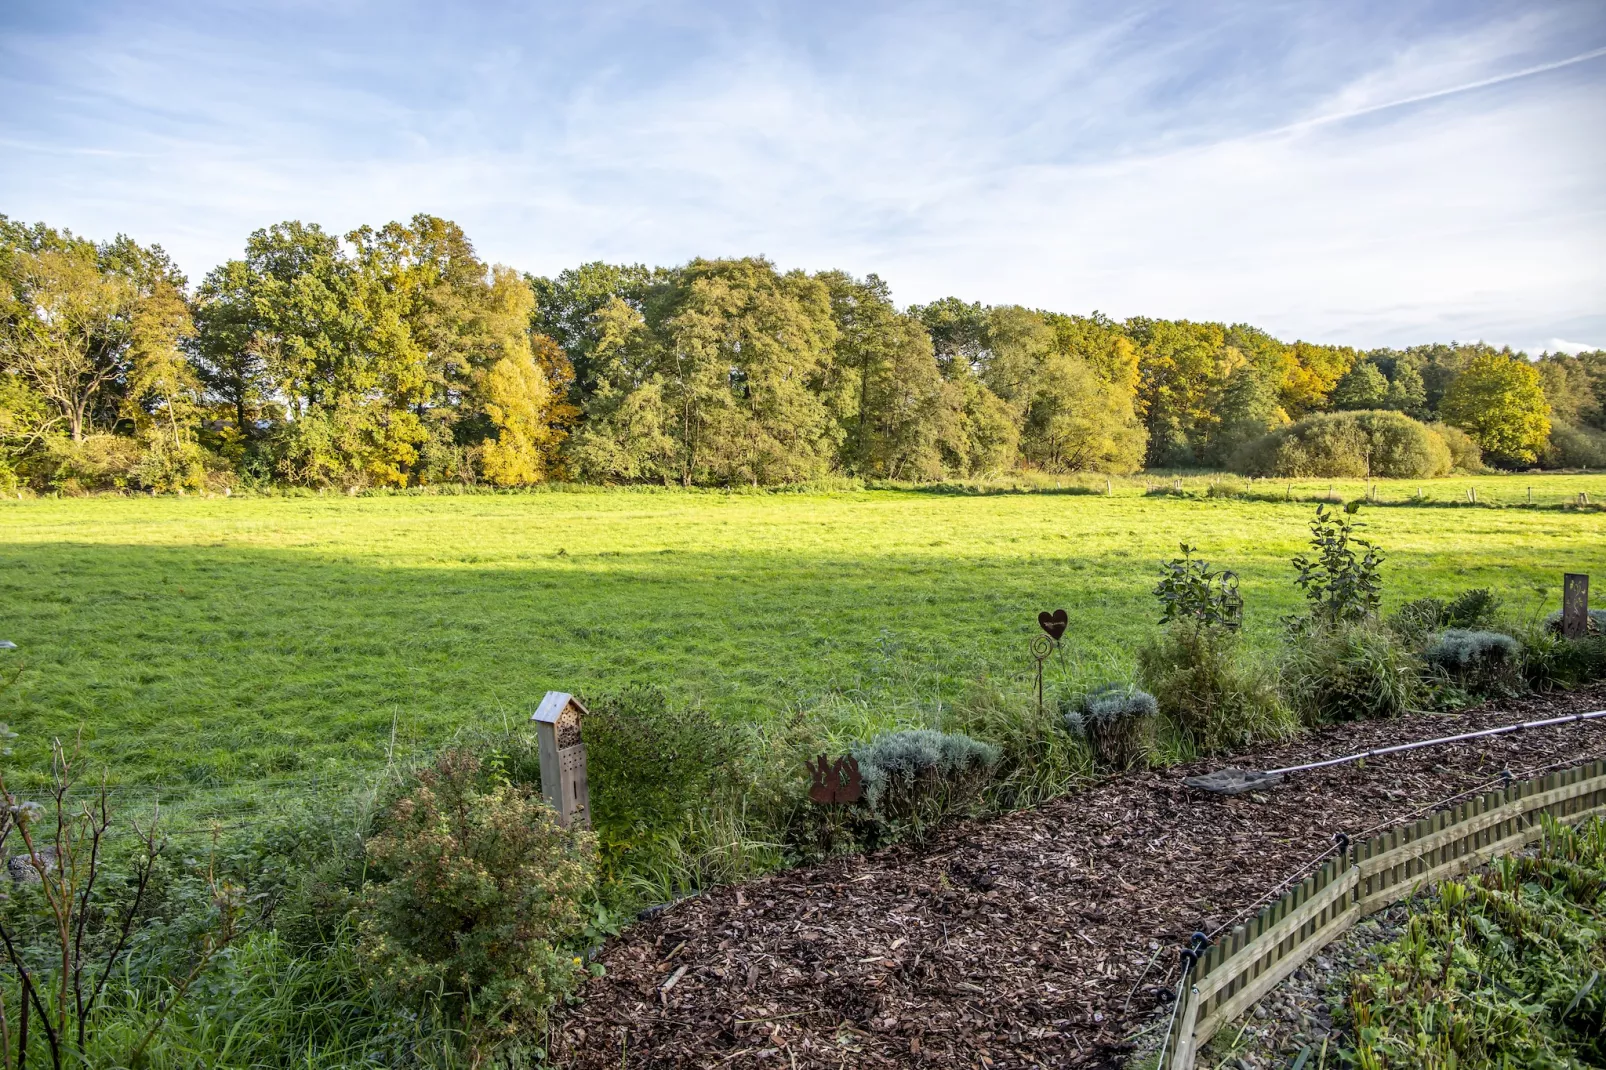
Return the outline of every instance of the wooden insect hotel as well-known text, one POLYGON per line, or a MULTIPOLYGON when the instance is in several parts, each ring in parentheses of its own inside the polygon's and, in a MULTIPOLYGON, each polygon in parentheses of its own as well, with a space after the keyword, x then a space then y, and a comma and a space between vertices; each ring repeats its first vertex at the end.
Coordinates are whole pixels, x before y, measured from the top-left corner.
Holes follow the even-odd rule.
POLYGON ((589 797, 586 768, 586 753, 581 732, 583 718, 589 713, 578 700, 568 693, 547 692, 532 718, 537 730, 543 794, 555 810, 560 826, 590 827, 589 797))

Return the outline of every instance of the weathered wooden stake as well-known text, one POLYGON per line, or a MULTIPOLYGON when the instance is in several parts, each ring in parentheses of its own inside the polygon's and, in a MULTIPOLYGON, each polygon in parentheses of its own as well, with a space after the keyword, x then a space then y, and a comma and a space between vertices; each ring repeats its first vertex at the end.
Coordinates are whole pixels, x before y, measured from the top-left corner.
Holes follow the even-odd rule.
POLYGON ((1582 639, 1587 635, 1589 622, 1588 611, 1589 576, 1585 574, 1566 573, 1564 577, 1562 620, 1562 634, 1570 640, 1582 639))

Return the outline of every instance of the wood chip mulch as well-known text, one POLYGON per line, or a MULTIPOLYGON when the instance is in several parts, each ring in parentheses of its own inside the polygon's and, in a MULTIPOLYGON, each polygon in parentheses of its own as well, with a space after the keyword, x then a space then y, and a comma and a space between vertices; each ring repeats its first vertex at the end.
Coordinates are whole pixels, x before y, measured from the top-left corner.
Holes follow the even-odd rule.
POLYGON ((1221 926, 1330 845, 1335 832, 1358 834, 1490 781, 1507 768, 1521 779, 1546 766, 1606 758, 1606 719, 1448 745, 1298 775, 1262 794, 1222 798, 1183 787, 1182 777, 1228 764, 1263 769, 1532 719, 1606 707, 1606 686, 1495 704, 1456 714, 1336 726, 1224 760, 1118 777, 1035 810, 947 826, 918 848, 902 846, 711 891, 638 923, 602 951, 607 976, 591 982, 556 1032, 555 1062, 579 1068, 717 1067, 947 1067, 1116 1066, 1172 993, 1178 950, 1193 930, 1221 926))

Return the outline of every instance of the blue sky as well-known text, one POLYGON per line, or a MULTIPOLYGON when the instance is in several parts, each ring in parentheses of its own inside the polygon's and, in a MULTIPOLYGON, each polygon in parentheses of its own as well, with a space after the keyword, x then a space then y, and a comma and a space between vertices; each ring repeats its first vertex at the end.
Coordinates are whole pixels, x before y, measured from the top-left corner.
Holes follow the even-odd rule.
POLYGON ((590 259, 675 264, 697 255, 767 254, 781 266, 881 273, 902 303, 947 295, 1055 309, 1255 322, 1282 336, 1371 346, 1475 338, 1530 349, 1606 345, 1606 3, 1018 4, 766 3, 384 4, 329 0, 267 4, 7 0, 0 24, 0 212, 102 238, 120 231, 165 245, 194 279, 241 249, 250 230, 293 217, 340 231, 427 211, 461 222, 485 258, 544 274, 590 259))

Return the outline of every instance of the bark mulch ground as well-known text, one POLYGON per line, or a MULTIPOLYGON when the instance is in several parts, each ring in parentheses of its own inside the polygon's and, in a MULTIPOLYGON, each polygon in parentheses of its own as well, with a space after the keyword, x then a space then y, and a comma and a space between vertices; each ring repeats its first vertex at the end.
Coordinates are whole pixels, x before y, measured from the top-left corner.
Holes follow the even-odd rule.
MULTIPOLYGON (((919 848, 898 847, 720 889, 672 907, 632 928, 602 952, 607 975, 587 985, 583 1001, 561 1024, 555 1054, 560 1065, 588 1068, 651 1067, 1114 1066, 1170 994, 1178 949, 1194 929, 1221 926, 1331 844, 1337 831, 1356 835, 1512 771, 1520 779, 1546 766, 1606 758, 1606 719, 1449 745, 1297 775, 1263 794, 1223 798, 1187 789, 1182 777, 1227 763, 1219 761, 1118 777, 1035 810, 948 826, 919 848)), ((1591 690, 1498 703, 1456 714, 1337 726, 1232 758, 1244 768, 1271 768, 1382 746, 1606 706, 1606 686, 1591 690)))

